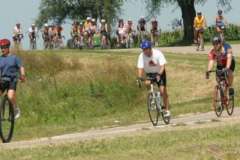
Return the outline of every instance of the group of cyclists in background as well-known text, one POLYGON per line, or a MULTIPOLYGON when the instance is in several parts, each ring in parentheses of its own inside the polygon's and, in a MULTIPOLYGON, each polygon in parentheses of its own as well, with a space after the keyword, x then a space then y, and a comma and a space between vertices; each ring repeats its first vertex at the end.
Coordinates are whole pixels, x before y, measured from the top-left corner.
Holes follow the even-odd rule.
MULTIPOLYGON (((203 36, 204 30, 208 29, 207 28, 211 29, 209 28, 211 27, 207 27, 207 23, 205 17, 203 16, 201 11, 199 11, 198 10, 197 15, 194 19, 193 27, 194 29, 194 43, 198 44, 197 45, 197 49, 196 47, 197 52, 199 50, 203 51, 204 49, 204 40, 203 36), (200 50, 199 48, 200 46, 200 50)), ((217 36, 218 34, 221 38, 223 43, 224 41, 224 30, 228 24, 227 20, 226 19, 222 14, 222 10, 218 10, 218 12, 217 16, 215 16, 214 20, 216 28, 217 36)))
MULTIPOLYGON (((71 40, 68 47, 73 49, 78 48, 82 49, 83 46, 87 46, 87 48, 93 48, 96 42, 95 37, 98 37, 97 41, 101 46, 102 49, 106 49, 110 44, 110 33, 108 25, 105 19, 100 19, 98 26, 97 25, 96 19, 87 16, 86 20, 74 21, 71 28, 71 40)), ((133 41, 133 37, 137 31, 137 42, 140 47, 142 42, 146 40, 146 36, 148 35, 147 22, 144 16, 141 16, 137 23, 136 30, 134 25, 131 19, 126 22, 124 22, 123 18, 119 18, 116 25, 115 29, 116 33, 116 42, 118 48, 132 48, 133 41)), ((44 27, 41 31, 43 40, 43 45, 45 49, 63 48, 63 43, 62 38, 65 38, 63 29, 59 23, 53 24, 55 23, 49 24, 45 23, 44 27)), ((194 33, 194 41, 198 46, 197 50, 204 50, 203 34, 207 27, 207 23, 205 18, 200 11, 198 11, 193 23, 194 33)), ((158 46, 159 36, 162 30, 157 20, 153 17, 150 21, 150 26, 151 42, 154 46, 158 46)), ((224 29, 223 24, 229 24, 225 18, 222 14, 222 10, 218 10, 218 14, 215 18, 215 22, 216 28, 217 33, 224 39, 223 33, 224 29)), ((36 38, 39 38, 38 28, 33 23, 28 32, 30 40, 30 49, 36 49, 36 38)), ((18 22, 17 22, 13 32, 14 47, 19 47, 21 43, 21 39, 23 38, 23 31, 18 22)))
MULTIPOLYGON (((60 24, 60 23, 48 25, 46 22, 42 31, 43 44, 45 49, 51 49, 59 47, 63 47, 62 37, 64 37, 64 31, 60 24)), ((24 37, 23 35, 23 31, 20 25, 21 24, 17 22, 15 28, 14 26, 13 35, 14 49, 20 49, 21 51, 21 41, 24 37)), ((36 38, 39 38, 39 31, 35 24, 31 24, 31 25, 28 31, 28 35, 30 40, 30 49, 37 49, 37 48, 36 38)))

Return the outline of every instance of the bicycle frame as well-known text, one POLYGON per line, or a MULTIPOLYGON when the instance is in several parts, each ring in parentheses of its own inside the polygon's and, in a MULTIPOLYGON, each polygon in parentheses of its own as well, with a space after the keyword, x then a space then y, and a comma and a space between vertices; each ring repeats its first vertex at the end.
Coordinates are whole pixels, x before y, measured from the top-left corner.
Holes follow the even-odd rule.
MULTIPOLYGON (((163 120, 166 123, 164 124, 169 124, 170 120, 170 117, 165 117, 164 115, 166 111, 163 104, 162 105, 162 101, 160 98, 160 102, 156 96, 158 91, 159 92, 160 92, 158 87, 155 82, 156 78, 154 78, 146 77, 145 79, 141 79, 141 81, 144 81, 149 80, 151 82, 150 87, 150 89, 147 98, 148 109, 149 117, 153 125, 156 126, 158 123, 158 118, 161 113, 163 120)), ((141 89, 141 85, 139 81, 138 84, 141 89)))
POLYGON ((216 74, 216 80, 217 84, 214 89, 213 95, 214 105, 214 109, 217 116, 220 117, 222 112, 224 108, 225 107, 229 115, 232 115, 234 108, 234 98, 232 95, 231 97, 227 94, 227 90, 229 87, 229 85, 227 79, 228 78, 226 73, 224 73, 220 70, 216 70, 212 71, 209 71, 209 73, 211 72, 215 72, 216 74), (218 102, 219 102, 218 107, 216 107, 217 103, 218 102))
POLYGON ((203 32, 204 34, 204 29, 203 28, 198 30, 197 31, 197 36, 196 34, 197 40, 196 47, 196 51, 199 51, 199 47, 201 46, 201 50, 204 50, 204 39, 203 32), (202 37, 200 38, 199 34, 202 33, 202 37), (202 40, 202 44, 201 42, 202 40))

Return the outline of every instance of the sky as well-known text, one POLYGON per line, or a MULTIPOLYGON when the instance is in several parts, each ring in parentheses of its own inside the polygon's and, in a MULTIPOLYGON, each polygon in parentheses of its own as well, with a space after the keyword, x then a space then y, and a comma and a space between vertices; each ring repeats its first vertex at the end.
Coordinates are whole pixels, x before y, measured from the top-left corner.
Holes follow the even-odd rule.
MULTIPOLYGON (((14 29, 16 22, 20 23, 24 33, 24 38, 22 41, 22 45, 24 50, 28 50, 30 45, 28 34, 28 30, 33 22, 34 24, 34 18, 36 18, 39 12, 38 10, 41 0, 0 0, 1 9, 0 20, 1 18, 0 29, 0 39, 6 38, 12 40, 13 29, 14 29)), ((144 3, 142 3, 142 0, 133 0, 130 2, 125 2, 122 8, 124 13, 120 16, 126 21, 131 18, 136 29, 137 22, 140 18, 143 14, 143 16, 147 15, 144 3)), ((160 25, 162 29, 162 31, 171 30, 171 23, 173 19, 181 19, 181 11, 179 7, 174 6, 170 6, 161 10, 161 14, 158 16, 156 18, 160 25)), ((209 26, 214 23, 214 18, 217 14, 217 10, 223 8, 218 8, 216 4, 216 0, 208 0, 203 6, 199 5, 195 6, 196 11, 202 11, 203 17, 204 15, 206 19, 209 26)), ((232 0, 231 4, 233 9, 227 13, 223 13, 229 23, 238 24, 239 26, 240 21, 237 17, 240 13, 239 7, 240 5, 240 0, 232 0)), ((71 24, 62 24, 65 31, 65 38, 64 43, 66 45, 67 39, 71 38, 70 33, 71 24)), ((37 49, 43 49, 43 41, 41 35, 37 41, 37 49)), ((149 31, 149 24, 148 29, 149 31)))

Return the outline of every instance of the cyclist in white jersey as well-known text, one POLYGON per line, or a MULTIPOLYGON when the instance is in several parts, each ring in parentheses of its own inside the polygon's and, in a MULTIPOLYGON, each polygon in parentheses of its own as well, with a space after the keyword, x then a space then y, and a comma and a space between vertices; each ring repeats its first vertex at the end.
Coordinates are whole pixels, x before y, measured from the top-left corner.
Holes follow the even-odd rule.
MULTIPOLYGON (((150 41, 145 41, 141 43, 142 53, 139 55, 137 67, 138 69, 138 81, 140 81, 143 73, 143 69, 146 73, 146 77, 147 77, 157 78, 157 84, 159 88, 159 90, 163 98, 163 101, 166 107, 166 115, 163 116, 168 117, 170 117, 170 113, 169 100, 166 87, 166 66, 165 66, 167 62, 164 56, 161 51, 153 49, 150 41)), ((150 82, 149 79, 146 83, 147 89, 150 90, 150 82)))
POLYGON ((16 48, 17 41, 18 39, 20 43, 21 41, 21 40, 23 37, 23 31, 21 27, 20 28, 20 23, 17 22, 15 28, 14 26, 13 35, 14 47, 16 50, 15 46, 16 48))

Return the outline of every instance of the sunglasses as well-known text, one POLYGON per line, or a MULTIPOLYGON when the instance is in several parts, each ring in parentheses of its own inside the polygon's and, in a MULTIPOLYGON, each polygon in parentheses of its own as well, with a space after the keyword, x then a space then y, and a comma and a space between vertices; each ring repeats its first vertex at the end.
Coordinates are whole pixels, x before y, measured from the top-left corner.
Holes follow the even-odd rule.
POLYGON ((8 48, 8 46, 2 46, 1 48, 2 50, 8 48))
POLYGON ((220 44, 221 43, 213 43, 213 46, 216 46, 220 44))

